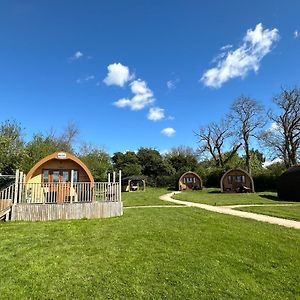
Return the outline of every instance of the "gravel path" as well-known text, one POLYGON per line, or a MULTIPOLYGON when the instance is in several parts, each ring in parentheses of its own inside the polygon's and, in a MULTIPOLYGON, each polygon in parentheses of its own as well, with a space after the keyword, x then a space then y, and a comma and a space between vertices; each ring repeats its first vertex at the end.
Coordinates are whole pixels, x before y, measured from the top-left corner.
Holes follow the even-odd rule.
POLYGON ((171 202, 177 204, 185 205, 189 207, 195 207, 203 209, 214 212, 231 215, 240 217, 269 223, 287 227, 291 228, 300 229, 300 222, 298 221, 291 220, 275 217, 260 214, 241 211, 235 210, 230 207, 222 206, 212 206, 210 205, 191 202, 186 201, 176 200, 172 198, 173 195, 181 192, 173 192, 160 196, 160 199, 166 201, 171 202))

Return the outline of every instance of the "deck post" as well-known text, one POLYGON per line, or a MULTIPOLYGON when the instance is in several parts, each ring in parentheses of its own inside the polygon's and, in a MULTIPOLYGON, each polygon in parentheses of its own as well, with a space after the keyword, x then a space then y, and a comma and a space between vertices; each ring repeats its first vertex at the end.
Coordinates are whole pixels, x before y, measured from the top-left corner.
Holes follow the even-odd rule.
MULTIPOLYGON (((72 168, 71 173, 71 177, 70 186, 71 184, 70 189, 70 193, 72 191, 73 192, 74 177, 74 171, 72 168)), ((73 203, 73 196, 70 196, 70 203, 73 203)))
POLYGON ((18 203, 21 203, 22 202, 23 186, 23 175, 24 175, 22 171, 20 171, 19 176, 19 188, 18 199, 18 203))
POLYGON ((111 179, 111 175, 112 174, 108 173, 108 183, 110 183, 111 179))
POLYGON ((15 188, 13 198, 13 204, 16 204, 17 202, 18 191, 19 181, 19 169, 16 170, 15 181, 15 188))
POLYGON ((114 170, 113 175, 113 183, 117 182, 116 181, 116 172, 114 170))
POLYGON ((122 197, 121 196, 121 182, 122 172, 123 171, 119 170, 119 200, 121 203, 122 198, 121 200, 122 197))

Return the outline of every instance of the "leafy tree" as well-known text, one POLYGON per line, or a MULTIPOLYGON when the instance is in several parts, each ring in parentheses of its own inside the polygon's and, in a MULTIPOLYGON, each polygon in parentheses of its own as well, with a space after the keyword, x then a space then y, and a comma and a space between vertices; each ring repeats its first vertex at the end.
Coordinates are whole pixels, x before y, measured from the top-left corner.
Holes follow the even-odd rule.
POLYGON ((120 152, 116 152, 113 156, 112 159, 114 165, 114 169, 118 170, 122 170, 122 173, 124 177, 132 175, 140 175, 142 170, 142 166, 141 166, 138 158, 135 152, 129 151, 128 150, 125 154, 120 152))
POLYGON ((44 157, 55 152, 60 151, 65 151, 70 153, 74 153, 73 147, 74 139, 78 133, 78 129, 76 128, 74 124, 68 124, 61 135, 56 136, 54 132, 51 132, 46 135, 39 133, 34 135, 32 140, 28 142, 25 148, 25 153, 22 165, 22 170, 28 172, 34 164, 44 157))
POLYGON ((148 177, 149 181, 147 182, 155 186, 159 185, 159 176, 164 176, 171 175, 169 174, 171 170, 169 165, 165 162, 164 161, 161 155, 157 150, 150 148, 140 148, 137 153, 137 156, 142 167, 142 174, 148 177))
POLYGON ((59 150, 56 140, 51 136, 44 136, 44 135, 40 133, 33 136, 33 139, 29 142, 27 144, 25 150, 25 154, 24 159, 22 164, 22 168, 26 173, 30 170, 32 166, 44 157, 55 152, 59 150))
POLYGON ((165 156, 165 160, 170 163, 170 165, 174 168, 175 172, 184 171, 182 172, 189 171, 193 171, 197 168, 198 162, 197 156, 192 148, 183 146, 181 146, 176 148, 172 148, 165 156))
POLYGON ((96 147, 89 144, 83 144, 80 150, 79 157, 87 166, 90 170, 96 182, 97 181, 106 181, 107 179, 107 175, 108 171, 112 169, 111 160, 109 154, 107 153, 102 149, 96 147))
POLYGON ((20 125, 14 121, 8 120, 0 124, 0 173, 7 174, 14 174, 16 169, 20 168, 21 166, 24 155, 24 142, 23 138, 22 129, 20 125))

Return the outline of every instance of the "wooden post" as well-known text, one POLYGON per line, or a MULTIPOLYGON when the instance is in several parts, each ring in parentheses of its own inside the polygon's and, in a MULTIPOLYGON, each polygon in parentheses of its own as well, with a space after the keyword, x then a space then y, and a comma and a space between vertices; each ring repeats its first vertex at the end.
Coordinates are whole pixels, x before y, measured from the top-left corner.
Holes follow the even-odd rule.
POLYGON ((123 171, 119 170, 119 201, 121 202, 122 201, 121 192, 121 182, 122 172, 123 171))
POLYGON ((74 176, 74 171, 72 168, 71 173, 71 177, 70 186, 71 184, 70 189, 70 203, 74 202, 73 201, 73 196, 71 196, 71 193, 73 193, 74 176))
POLYGON ((16 204, 17 202, 18 193, 19 179, 19 173, 20 173, 18 169, 16 170, 15 181, 15 188, 13 200, 13 204, 16 204))
POLYGON ((113 183, 117 182, 116 181, 116 172, 114 170, 113 175, 113 183))
POLYGON ((108 173, 108 183, 112 182, 111 181, 111 175, 112 174, 108 173))
POLYGON ((21 203, 22 202, 23 188, 23 175, 24 175, 22 171, 20 171, 19 176, 19 186, 18 199, 18 203, 21 203))

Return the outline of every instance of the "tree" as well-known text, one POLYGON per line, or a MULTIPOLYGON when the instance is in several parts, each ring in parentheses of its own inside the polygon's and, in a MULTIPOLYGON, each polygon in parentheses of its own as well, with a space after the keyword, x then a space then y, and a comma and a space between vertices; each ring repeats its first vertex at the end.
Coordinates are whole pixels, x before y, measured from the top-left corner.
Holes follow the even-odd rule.
POLYGON ((96 182, 97 181, 106 181, 107 179, 107 174, 110 169, 111 169, 111 160, 109 154, 104 151, 104 150, 94 146, 86 143, 81 146, 80 150, 79 157, 87 166, 90 170, 96 182))
POLYGON ((16 169, 20 168, 24 155, 24 142, 22 133, 22 129, 20 125, 14 121, 8 120, 0 124, 0 173, 7 174, 14 174, 16 169))
POLYGON ((165 160, 167 160, 174 169, 176 172, 183 171, 181 172, 190 171, 188 170, 193 171, 197 168, 198 162, 197 156, 193 149, 189 147, 181 146, 176 148, 172 148, 165 156, 165 160))
POLYGON ((157 150, 150 148, 140 148, 137 153, 137 156, 139 160, 140 164, 142 168, 142 174, 148 177, 150 181, 150 184, 152 184, 156 186, 159 184, 159 176, 171 175, 170 174, 171 169, 169 165, 163 161, 163 159, 161 155, 157 150))
POLYGON ((229 120, 221 120, 220 124, 214 122, 200 128, 199 133, 195 133, 198 139, 200 145, 198 149, 199 155, 206 157, 208 153, 212 158, 217 166, 223 168, 231 159, 235 155, 242 144, 234 142, 232 143, 231 150, 225 152, 225 147, 229 139, 233 137, 233 133, 231 130, 231 124, 229 120))
POLYGON ((140 175, 142 170, 139 160, 135 152, 129 151, 128 150, 125 154, 120 152, 115 152, 112 158, 112 160, 114 165, 114 169, 118 170, 122 170, 122 173, 124 177, 132 175, 140 175))
POLYGON ((70 123, 65 128, 62 134, 58 136, 52 131, 46 135, 39 133, 35 134, 30 142, 27 143, 25 149, 25 153, 22 165, 22 171, 28 172, 34 164, 44 157, 48 155, 57 151, 64 151, 72 153, 74 152, 73 148, 73 144, 75 139, 78 134, 78 130, 74 124, 70 123))
POLYGON ((235 125, 236 133, 235 133, 243 142, 243 146, 245 153, 245 159, 246 169, 251 175, 251 160, 250 141, 252 137, 257 137, 258 130, 264 126, 266 122, 263 115, 264 109, 262 105, 255 100, 248 97, 242 95, 235 100, 231 107, 231 111, 229 116, 235 125))
POLYGON ((269 117, 272 122, 272 127, 261 134, 261 139, 264 145, 268 147, 274 160, 277 157, 281 158, 287 168, 297 164, 299 162, 300 150, 300 89, 296 87, 292 89, 282 89, 281 93, 273 98, 273 101, 279 109, 279 115, 271 111, 269 113, 269 117))

